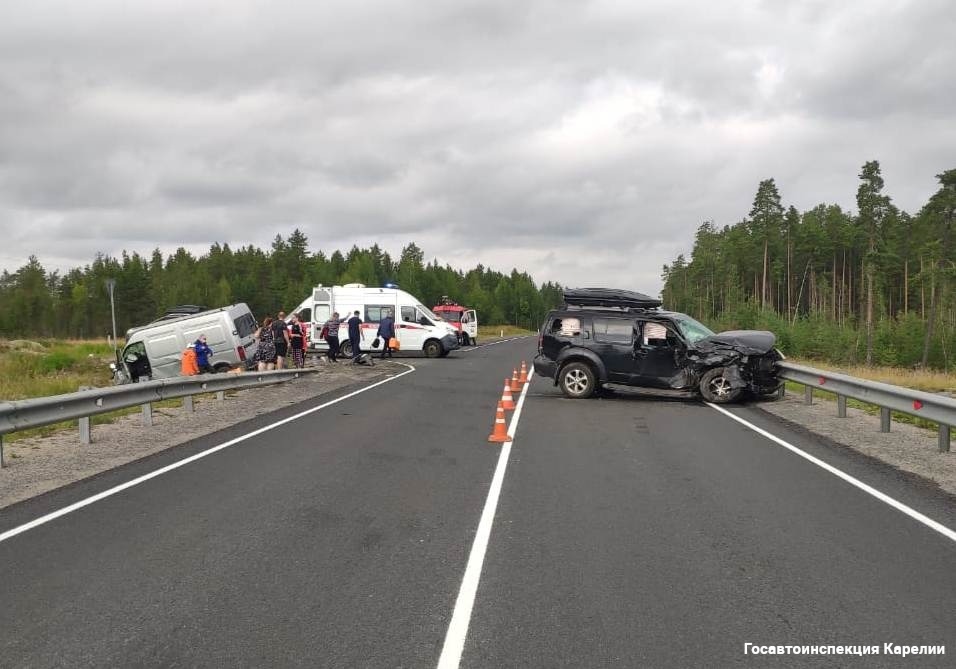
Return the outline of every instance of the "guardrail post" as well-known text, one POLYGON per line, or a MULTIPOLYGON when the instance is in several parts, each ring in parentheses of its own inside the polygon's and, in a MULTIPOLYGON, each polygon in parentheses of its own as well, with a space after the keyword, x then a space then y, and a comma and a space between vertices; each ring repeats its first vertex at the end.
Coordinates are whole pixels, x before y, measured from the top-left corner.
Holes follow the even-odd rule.
POLYGON ((143 422, 145 426, 153 426, 152 413, 152 408, 151 403, 148 402, 142 405, 143 422))
POLYGON ((91 421, 89 416, 78 418, 78 426, 79 428, 80 444, 87 445, 91 443, 91 421))
POLYGON ((885 407, 880 407, 880 420, 881 432, 886 433, 890 433, 891 419, 891 413, 890 409, 885 407))
POLYGON ((813 401, 813 387, 806 384, 804 393, 805 397, 805 405, 812 405, 813 401))
POLYGON ((847 415, 847 397, 843 395, 837 395, 837 416, 844 419, 847 415))
POLYGON ((194 404, 192 395, 188 395, 183 397, 183 409, 189 412, 194 412, 194 404))
POLYGON ((950 436, 951 426, 943 424, 939 424, 938 444, 939 452, 950 452, 950 436))
POLYGON ((779 387, 777 392, 777 396, 779 400, 785 399, 786 395, 786 383, 784 382, 779 387))
POLYGON ((216 399, 219 401, 223 401, 225 397, 225 392, 223 391, 217 391, 216 395, 216 399))
POLYGON ((0 469, 4 468, 5 464, 4 463, 3 436, 2 433, 1 435, 0 433, 0 469))

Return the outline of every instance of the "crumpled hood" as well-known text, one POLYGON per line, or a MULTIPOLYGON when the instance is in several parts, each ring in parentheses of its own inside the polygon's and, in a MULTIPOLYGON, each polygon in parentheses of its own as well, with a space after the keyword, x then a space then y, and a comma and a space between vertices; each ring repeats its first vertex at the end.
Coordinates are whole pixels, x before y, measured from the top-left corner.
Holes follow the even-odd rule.
POLYGON ((769 331, 736 330, 718 333, 695 342, 694 348, 703 351, 708 351, 720 348, 730 347, 745 355, 760 355, 769 352, 774 346, 776 339, 775 335, 769 331))

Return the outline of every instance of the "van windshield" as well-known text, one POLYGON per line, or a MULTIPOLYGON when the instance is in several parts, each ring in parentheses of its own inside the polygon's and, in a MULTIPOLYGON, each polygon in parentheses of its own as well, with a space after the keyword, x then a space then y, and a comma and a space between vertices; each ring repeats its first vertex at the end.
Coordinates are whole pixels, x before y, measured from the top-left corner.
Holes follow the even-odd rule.
POLYGON ((256 330, 257 326, 256 322, 252 314, 246 313, 235 319, 235 324, 238 336, 241 338, 245 338, 251 335, 256 330))
POLYGON ((417 304, 415 308, 428 317, 433 321, 442 320, 432 312, 432 311, 420 304, 417 304))

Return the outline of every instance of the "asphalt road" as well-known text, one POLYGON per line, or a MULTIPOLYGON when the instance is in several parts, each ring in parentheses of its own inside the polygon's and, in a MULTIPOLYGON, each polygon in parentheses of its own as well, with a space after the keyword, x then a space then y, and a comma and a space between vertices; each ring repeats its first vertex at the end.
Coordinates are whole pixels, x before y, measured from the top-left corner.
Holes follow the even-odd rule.
MULTIPOLYGON (((0 542, 0 666, 176 666, 433 667, 437 665, 501 447, 486 442, 504 377, 523 358, 531 362, 534 342, 527 339, 430 360, 408 358, 417 371, 294 420, 0 542)), ((699 402, 653 400, 622 395, 586 401, 565 400, 545 379, 534 379, 524 403, 503 484, 461 661, 465 667, 951 666, 956 647, 956 543, 699 402), (743 654, 746 644, 946 645, 948 657, 756 657, 743 654)), ((781 425, 752 406, 733 411, 949 527, 956 528, 956 505, 951 499, 896 472, 781 425)), ((275 421, 265 417, 0 512, 0 532, 275 421)), ((280 412, 283 419, 330 399, 324 398, 280 412)))

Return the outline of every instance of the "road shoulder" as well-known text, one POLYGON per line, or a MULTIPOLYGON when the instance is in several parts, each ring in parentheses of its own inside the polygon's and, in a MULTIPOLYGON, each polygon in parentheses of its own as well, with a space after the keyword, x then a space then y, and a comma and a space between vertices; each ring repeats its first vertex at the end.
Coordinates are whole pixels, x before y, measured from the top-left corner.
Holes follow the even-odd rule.
POLYGON ((124 416, 111 423, 93 426, 92 444, 81 445, 76 429, 61 430, 51 435, 18 440, 5 445, 6 465, 0 472, 0 509, 97 475, 120 466, 140 460, 251 419, 330 394, 349 386, 361 387, 406 370, 406 366, 391 362, 381 362, 372 368, 342 363, 336 365, 320 364, 318 373, 277 385, 229 393, 222 402, 211 396, 202 396, 195 401, 195 412, 189 413, 181 406, 153 408, 153 426, 145 427, 140 412, 124 416))
POLYGON ((936 432, 903 423, 893 422, 890 433, 881 433, 879 429, 879 417, 871 415, 860 409, 848 407, 846 418, 836 417, 836 403, 818 398, 808 407, 801 398, 787 395, 784 399, 757 403, 753 406, 788 423, 825 438, 830 441, 933 483, 948 494, 956 496, 956 453, 939 453, 936 432))

